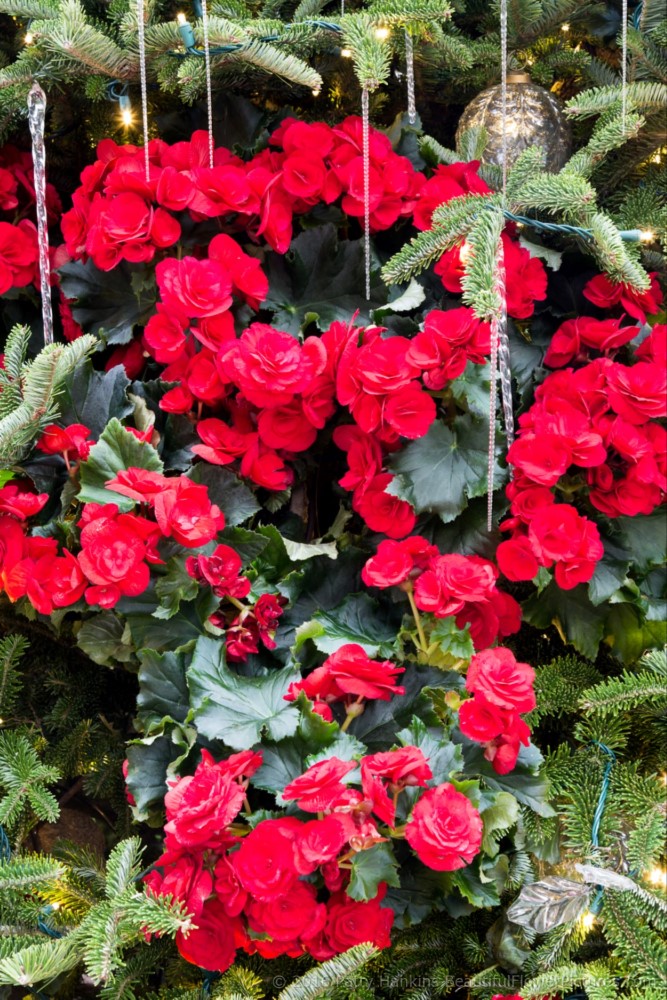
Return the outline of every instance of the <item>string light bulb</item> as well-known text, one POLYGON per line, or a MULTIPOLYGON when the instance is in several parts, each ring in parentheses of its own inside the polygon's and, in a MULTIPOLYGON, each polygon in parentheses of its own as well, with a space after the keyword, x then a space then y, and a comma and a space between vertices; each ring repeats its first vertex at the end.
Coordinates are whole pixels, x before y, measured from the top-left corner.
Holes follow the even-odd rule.
POLYGON ((344 47, 346 48, 342 48, 340 54, 342 58, 352 58, 352 51, 350 48, 344 47))
POLYGON ((592 928, 595 922, 596 918, 595 914, 589 910, 587 910, 582 914, 581 919, 581 923, 584 929, 588 931, 592 928))
POLYGON ((176 19, 179 25, 183 25, 187 23, 187 19, 186 15, 182 12, 178 12, 176 15, 176 19))
POLYGON ((311 93, 312 93, 313 97, 319 97, 321 93, 321 88, 317 87, 312 89, 311 93))
POLYGON ((655 235, 652 231, 646 230, 642 230, 640 234, 640 242, 652 243, 655 239, 655 235))
POLYGON ((376 28, 374 33, 376 38, 380 41, 386 41, 390 36, 390 29, 385 26, 380 26, 376 28))
POLYGON ((129 128, 133 123, 134 119, 129 97, 125 94, 121 94, 118 99, 119 103, 121 122, 125 128, 129 128))
POLYGON ((655 867, 647 874, 648 881, 655 885, 663 888, 667 888, 667 872, 659 867, 655 867))
POLYGON ((52 903, 51 906, 51 911, 58 911, 60 908, 60 903, 56 901, 57 902, 52 903))
POLYGON ((561 25, 561 31, 566 34, 569 33, 570 29, 570 24, 566 22, 561 25))
POLYGON ((34 42, 34 36, 32 32, 27 32, 24 37, 24 43, 28 46, 33 44, 34 42))

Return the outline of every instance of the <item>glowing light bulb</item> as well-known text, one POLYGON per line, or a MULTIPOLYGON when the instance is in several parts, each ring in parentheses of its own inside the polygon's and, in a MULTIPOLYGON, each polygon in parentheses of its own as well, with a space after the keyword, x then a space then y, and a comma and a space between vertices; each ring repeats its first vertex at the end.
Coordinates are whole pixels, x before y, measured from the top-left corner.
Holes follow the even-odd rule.
POLYGON ((187 22, 187 16, 182 12, 178 12, 176 16, 176 19, 179 25, 185 25, 187 22))
POLYGON ((60 908, 60 903, 58 902, 54 902, 51 906, 51 910, 54 911, 58 911, 60 908))
POLYGON ((566 23, 562 24, 561 29, 561 31, 565 33, 569 33, 570 29, 570 24, 566 22, 566 23))
POLYGON ((24 41, 25 45, 32 45, 34 42, 34 36, 32 32, 27 32, 24 38, 24 41))
POLYGON ((346 58, 351 58, 352 56, 352 50, 348 48, 342 48, 340 53, 341 57, 346 58))
POLYGON ((648 874, 647 879, 653 884, 667 889, 667 871, 655 866, 648 874))
POLYGON ((389 38, 390 34, 390 29, 387 27, 381 26, 376 28, 374 33, 376 38, 381 41, 385 41, 389 38))
POLYGON ((593 927, 596 919, 595 915, 590 911, 586 911, 581 918, 581 922, 584 929, 589 930, 593 927))
POLYGON ((5 720, 2 718, 0 718, 0 726, 4 725, 5 720))
POLYGON ((651 231, 641 231, 640 237, 640 241, 649 243, 655 241, 655 234, 651 231))
POLYGON ((122 108, 120 114, 122 123, 124 127, 128 127, 132 125, 133 121, 133 114, 131 108, 122 108))
POLYGON ((311 92, 314 98, 315 97, 319 97, 321 93, 321 88, 313 88, 311 92))
POLYGON ((461 263, 465 265, 469 259, 472 252, 472 248, 470 244, 465 240, 461 245, 459 249, 459 254, 461 263))

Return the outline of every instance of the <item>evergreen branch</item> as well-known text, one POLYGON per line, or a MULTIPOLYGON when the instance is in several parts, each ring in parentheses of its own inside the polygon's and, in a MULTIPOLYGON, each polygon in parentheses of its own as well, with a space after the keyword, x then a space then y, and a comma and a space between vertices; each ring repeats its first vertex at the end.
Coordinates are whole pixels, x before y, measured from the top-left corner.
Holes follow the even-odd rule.
POLYGON ((122 49, 104 33, 90 24, 83 9, 77 0, 64 0, 60 10, 60 15, 55 25, 47 21, 43 30, 39 22, 34 25, 33 32, 45 50, 60 54, 76 64, 85 66, 97 73, 113 78, 127 79, 135 76, 137 72, 136 62, 127 50, 122 49))
POLYGON ((661 983, 663 991, 667 986, 667 969, 664 962, 664 943, 660 936, 651 928, 637 911, 633 899, 628 893, 607 893, 604 910, 604 923, 606 936, 613 943, 617 959, 623 963, 631 974, 633 983, 638 986, 654 986, 661 983))
POLYGON ((411 23, 441 22, 451 16, 452 8, 448 0, 374 0, 367 8, 369 15, 374 18, 376 22, 385 25, 397 25, 401 26, 411 23))
POLYGON ((9 635, 0 641, 0 716, 6 719, 12 713, 22 686, 22 678, 17 669, 19 663, 28 646, 26 638, 19 635, 9 635))
POLYGON ((447 149, 431 136, 424 135, 418 138, 418 142, 419 150, 424 159, 430 162, 437 163, 444 163, 449 164, 458 162, 459 156, 456 151, 447 149))
POLYGON ((415 237, 387 262, 382 271, 384 281, 390 285, 407 280, 439 259, 445 251, 459 244, 469 231, 479 210, 487 205, 494 206, 498 199, 488 195, 465 195, 450 200, 436 209, 433 215, 433 229, 427 230, 415 237))
POLYGON ((482 126, 466 129, 460 137, 457 145, 457 149, 461 160, 467 162, 481 159, 488 141, 488 132, 482 126))
POLYGON ((144 930, 159 935, 173 935, 180 931, 186 935, 194 928, 195 922, 188 911, 185 903, 168 895, 158 896, 148 893, 136 892, 123 900, 122 915, 122 926, 124 931, 138 937, 144 930))
POLYGON ((124 942, 121 935, 122 911, 115 901, 104 901, 96 905, 81 924, 79 930, 84 937, 83 958, 87 973, 96 985, 106 982, 111 976, 115 968, 122 967, 121 949, 124 942))
POLYGON ((52 767, 48 767, 41 763, 36 752, 24 735, 12 731, 0 732, 0 787, 5 789, 5 796, 0 801, 0 826, 11 826, 18 820, 23 809, 29 804, 39 819, 53 822, 57 819, 59 811, 57 800, 44 786, 46 782, 53 783, 59 779, 59 771, 52 767))
POLYGON ((628 113, 625 124, 620 116, 595 128, 587 145, 580 149, 572 156, 563 169, 568 172, 576 173, 582 176, 588 176, 598 164, 605 158, 608 153, 622 145, 629 140, 637 137, 641 129, 645 124, 645 119, 638 114, 628 113))
POLYGON ((613 282, 627 284, 638 290, 648 290, 651 281, 645 271, 637 261, 631 257, 627 247, 621 238, 618 230, 610 218, 602 213, 596 213, 590 221, 590 227, 597 250, 597 255, 601 263, 613 282))
POLYGON ((522 151, 509 171, 507 181, 507 197, 509 202, 514 202, 522 188, 542 175, 544 164, 544 152, 540 146, 532 146, 522 151))
POLYGON ((0 370, 0 419, 11 412, 19 405, 21 400, 20 387, 20 378, 27 353, 30 336, 30 331, 28 327, 18 325, 13 327, 8 336, 5 345, 4 368, 0 370))
MULTIPOLYGON (((565 113, 572 117, 584 118, 600 114, 615 106, 620 109, 620 85, 596 88, 585 91, 567 102, 565 106, 565 113)), ((628 104, 630 108, 645 112, 662 110, 667 104, 667 85, 653 82, 637 82, 628 84, 628 104)))
POLYGON ((477 317, 483 321, 499 315, 502 307, 498 290, 497 273, 500 237, 505 225, 505 219, 501 209, 496 211, 481 212, 475 220, 467 236, 467 243, 470 251, 464 265, 464 274, 462 279, 463 301, 472 307, 477 317))
POLYGON ((14 17, 38 19, 46 19, 59 17, 60 13, 59 3, 48 0, 0 0, 0 12, 14 17))
POLYGON ((22 392, 23 400, 20 405, 0 419, 0 463, 5 467, 19 461, 27 449, 46 424, 53 421, 57 413, 57 398, 63 389, 66 381, 76 367, 97 345, 97 339, 90 335, 85 335, 67 345, 55 344, 46 346, 29 365, 24 365, 22 371, 22 392))
POLYGON ((30 946, 19 950, 12 955, 0 960, 0 985, 31 986, 38 983, 54 979, 63 973, 76 967, 80 962, 79 945, 76 935, 72 934, 64 938, 30 946))
POLYGON ((40 884, 52 882, 58 879, 64 874, 66 869, 56 861, 48 856, 38 855, 22 855, 17 857, 13 857, 6 861, 0 861, 0 891, 4 893, 16 892, 21 894, 25 894, 40 884))
POLYGON ((106 895, 111 899, 121 894, 133 885, 140 871, 141 858, 143 849, 139 837, 134 837, 123 841, 114 848, 109 857, 106 868, 106 895))
POLYGON ((317 89, 322 86, 322 78, 315 70, 304 61, 296 56, 282 52, 272 45, 258 41, 251 41, 246 44, 237 52, 231 54, 230 58, 243 60, 257 67, 291 82, 302 86, 317 89))
POLYGON ((291 984, 279 994, 277 1000, 315 1000, 323 995, 336 985, 341 983, 379 954, 378 948, 369 943, 355 945, 347 951, 306 972, 300 979, 291 984))
POLYGON ((392 53, 391 47, 375 36, 374 29, 378 21, 367 12, 351 15, 345 15, 341 20, 344 44, 351 50, 355 73, 362 88, 373 91, 388 80, 392 53))
POLYGON ((558 174, 550 174, 543 172, 536 176, 530 176, 515 194, 515 202, 522 210, 535 209, 551 213, 560 213, 567 219, 581 223, 582 219, 588 220, 596 205, 596 192, 589 182, 584 178, 567 170, 563 170, 558 174))
POLYGON ((667 678, 667 646, 660 649, 653 649, 644 654, 638 665, 645 667, 662 677, 667 678))
POLYGON ((623 710, 630 710, 647 701, 667 698, 667 680, 661 683, 654 673, 648 671, 636 672, 625 671, 621 677, 610 678, 584 691, 578 706, 585 711, 593 711, 605 715, 623 710))

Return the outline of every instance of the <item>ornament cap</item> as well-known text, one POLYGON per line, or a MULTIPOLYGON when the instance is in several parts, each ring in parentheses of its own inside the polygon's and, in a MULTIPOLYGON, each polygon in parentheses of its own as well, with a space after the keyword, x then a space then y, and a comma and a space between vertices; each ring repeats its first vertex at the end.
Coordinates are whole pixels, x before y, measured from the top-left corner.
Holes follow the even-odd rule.
POLYGON ((531 83, 531 78, 529 74, 523 71, 513 71, 508 73, 507 80, 507 84, 526 84, 531 83))

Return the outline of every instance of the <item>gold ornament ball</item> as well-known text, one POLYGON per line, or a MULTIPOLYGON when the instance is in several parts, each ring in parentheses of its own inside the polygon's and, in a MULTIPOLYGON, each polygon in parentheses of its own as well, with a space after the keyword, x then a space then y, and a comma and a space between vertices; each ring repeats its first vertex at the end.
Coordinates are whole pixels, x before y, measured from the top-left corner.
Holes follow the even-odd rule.
MULTIPOLYGON (((507 117, 506 122, 508 167, 511 167, 523 150, 532 146, 541 146, 545 155, 545 169, 553 171, 561 169, 570 156, 571 146, 570 130, 558 100, 547 90, 531 82, 530 77, 524 73, 509 73, 507 81, 507 117)), ((483 91, 465 108, 457 129, 456 138, 458 143, 463 132, 475 127, 483 127, 487 133, 487 143, 482 159, 484 163, 502 166, 502 86, 498 84, 483 91)))

